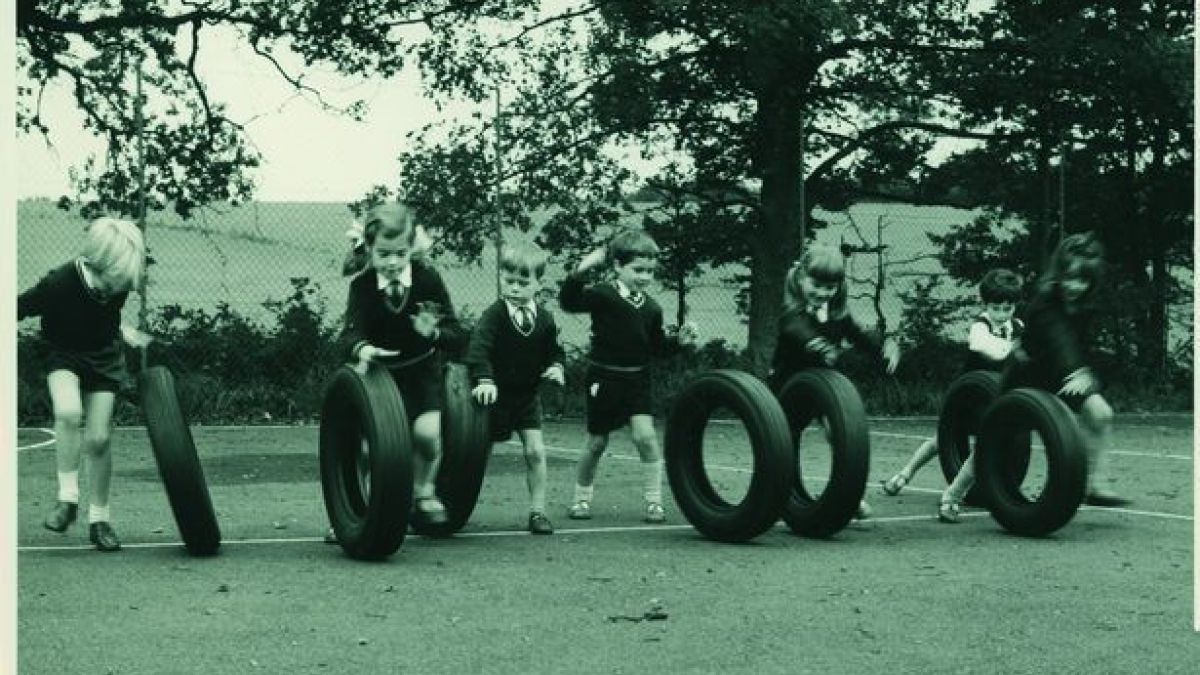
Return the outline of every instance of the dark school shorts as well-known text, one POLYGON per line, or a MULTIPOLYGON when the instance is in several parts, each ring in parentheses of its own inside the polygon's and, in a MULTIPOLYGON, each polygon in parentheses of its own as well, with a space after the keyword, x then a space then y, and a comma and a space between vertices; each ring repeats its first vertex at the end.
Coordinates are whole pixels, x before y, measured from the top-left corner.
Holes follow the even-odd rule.
POLYGON ((119 343, 115 343, 111 346, 97 351, 86 352, 64 351, 47 345, 45 355, 46 373, 67 369, 79 378, 81 392, 106 391, 116 393, 129 383, 124 352, 119 343))
POLYGON ((397 385, 403 400, 407 418, 410 424, 423 413, 442 410, 443 392, 443 380, 440 359, 431 355, 430 357, 411 365, 399 368, 389 368, 389 371, 397 385))
POLYGON ((609 370, 591 364, 586 371, 585 384, 587 431, 595 435, 607 434, 626 425, 633 414, 652 414, 650 387, 650 377, 648 369, 630 373, 609 370))
POLYGON ((492 442, 502 442, 508 440, 514 431, 540 429, 542 420, 542 408, 540 397, 536 391, 531 395, 519 396, 505 401, 504 391, 500 391, 500 397, 488 409, 492 442))

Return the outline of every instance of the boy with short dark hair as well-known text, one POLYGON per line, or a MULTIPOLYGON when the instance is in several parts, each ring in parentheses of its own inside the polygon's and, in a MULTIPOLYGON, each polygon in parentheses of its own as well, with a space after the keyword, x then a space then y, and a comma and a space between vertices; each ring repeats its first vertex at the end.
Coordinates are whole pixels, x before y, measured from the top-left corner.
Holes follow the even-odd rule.
POLYGON ((492 442, 506 441, 515 430, 521 439, 527 471, 526 477, 531 501, 527 528, 534 534, 552 534, 554 529, 545 512, 547 473, 545 448, 541 431, 542 409, 537 389, 542 379, 564 384, 563 353, 554 316, 535 300, 545 272, 547 256, 541 248, 532 243, 503 246, 499 258, 501 297, 482 313, 473 331, 465 360, 474 386, 471 394, 480 404, 488 406, 492 442))
POLYGON ((666 521, 662 501, 662 457, 653 423, 648 365, 652 356, 664 356, 678 349, 680 343, 694 341, 694 330, 684 325, 673 339, 665 335, 661 308, 646 292, 653 278, 659 247, 649 235, 639 230, 626 230, 614 236, 609 245, 588 253, 564 282, 560 294, 560 305, 564 311, 589 314, 591 318, 591 341, 586 374, 588 447, 578 461, 573 502, 568 514, 571 519, 590 519, 595 472, 612 431, 628 423, 642 462, 644 509, 644 520, 653 524, 666 521), (586 273, 607 263, 613 265, 616 280, 586 285, 586 273))

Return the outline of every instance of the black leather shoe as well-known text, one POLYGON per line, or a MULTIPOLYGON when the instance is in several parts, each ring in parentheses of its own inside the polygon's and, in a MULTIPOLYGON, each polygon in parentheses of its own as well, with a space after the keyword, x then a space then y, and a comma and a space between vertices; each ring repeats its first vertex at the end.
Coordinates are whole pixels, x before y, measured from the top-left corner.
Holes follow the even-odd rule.
POLYGON ((1084 500, 1084 504, 1091 506, 1111 508, 1117 508, 1126 506, 1130 504, 1130 500, 1111 493, 1099 492, 1092 492, 1087 495, 1084 500))
POLYGON ((331 526, 324 536, 324 543, 329 544, 338 544, 339 542, 335 531, 331 526))
POLYGON ((62 533, 76 520, 78 511, 78 505, 73 503, 58 501, 49 515, 45 519, 44 524, 45 528, 55 532, 62 533))
POLYGON ((553 526, 545 514, 541 512, 533 512, 529 514, 528 528, 530 533, 546 535, 554 533, 553 526))
POLYGON ((109 523, 104 521, 91 523, 89 527, 89 536, 90 540, 95 546, 97 550, 108 552, 121 550, 121 545, 119 539, 109 523))

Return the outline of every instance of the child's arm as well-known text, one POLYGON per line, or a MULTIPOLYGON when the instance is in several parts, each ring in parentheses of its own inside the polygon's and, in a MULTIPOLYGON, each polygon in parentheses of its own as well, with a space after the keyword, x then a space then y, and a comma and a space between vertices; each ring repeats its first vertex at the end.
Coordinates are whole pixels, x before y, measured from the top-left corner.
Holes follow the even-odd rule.
POLYGON ((492 311, 485 311, 480 317, 470 336, 468 348, 464 360, 468 367, 470 380, 473 384, 472 395, 480 404, 489 405, 497 399, 498 391, 493 378, 492 357, 497 328, 496 313, 492 311))
POLYGON ((20 321, 25 318, 42 315, 48 305, 49 299, 49 274, 34 286, 19 295, 17 301, 17 320, 20 321))
POLYGON ((879 354, 885 365, 886 372, 890 374, 896 370, 900 357, 899 347, 894 338, 877 336, 874 331, 867 331, 848 314, 842 319, 844 334, 855 347, 862 350, 879 354))
POLYGON ((603 264, 606 259, 607 253, 606 248, 600 248, 593 251, 583 258, 574 271, 568 274, 562 285, 559 296, 560 307, 565 311, 575 313, 591 312, 593 304, 594 295, 586 285, 586 274, 591 270, 603 264))
POLYGON ((544 351, 547 355, 546 366, 541 377, 555 382, 560 385, 565 384, 565 352, 561 343, 558 327, 552 314, 546 314, 550 327, 547 333, 547 344, 544 351))
POLYGON ((438 305, 437 310, 440 316, 433 334, 433 339, 437 347, 448 353, 454 354, 460 352, 467 346, 468 336, 461 323, 457 318, 447 289, 440 275, 433 268, 429 268, 435 283, 432 288, 433 302, 438 305))
POLYGON ((1011 352, 1013 347, 1013 341, 993 335, 987 325, 982 321, 976 321, 971 326, 968 336, 968 348, 989 361, 998 362, 1005 360, 1011 352))
POLYGON ((1028 318, 1026 332, 1022 340, 1025 350, 1037 362, 1034 367, 1044 368, 1063 384, 1060 393, 1083 395, 1095 394, 1099 389, 1099 382, 1088 366, 1085 353, 1076 329, 1062 312, 1050 307, 1042 307, 1040 311, 1032 312, 1028 318))

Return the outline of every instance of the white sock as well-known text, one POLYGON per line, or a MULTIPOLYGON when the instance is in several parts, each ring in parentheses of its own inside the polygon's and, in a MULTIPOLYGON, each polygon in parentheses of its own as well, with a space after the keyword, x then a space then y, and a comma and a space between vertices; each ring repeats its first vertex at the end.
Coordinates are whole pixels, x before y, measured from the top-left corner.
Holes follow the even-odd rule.
POLYGON ((58 489, 58 501, 76 504, 79 502, 79 490, 78 471, 71 471, 67 472, 58 472, 57 475, 59 488, 58 489))
POLYGON ((111 514, 109 505, 100 506, 94 505, 89 505, 88 514, 88 519, 89 523, 106 522, 111 522, 111 514))
POLYGON ((574 501, 576 502, 583 501, 592 502, 594 491, 594 486, 590 485, 586 486, 575 484, 574 501))
POLYGON ((643 482, 643 492, 646 502, 653 503, 662 503, 662 490, 661 485, 663 465, 661 460, 647 462, 642 462, 643 482))
POLYGON ((419 499, 428 498, 436 496, 436 485, 433 483, 427 483, 414 486, 414 498, 419 499))

